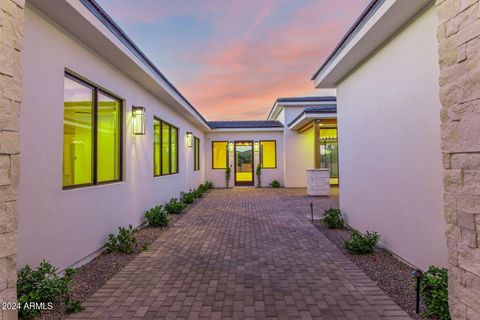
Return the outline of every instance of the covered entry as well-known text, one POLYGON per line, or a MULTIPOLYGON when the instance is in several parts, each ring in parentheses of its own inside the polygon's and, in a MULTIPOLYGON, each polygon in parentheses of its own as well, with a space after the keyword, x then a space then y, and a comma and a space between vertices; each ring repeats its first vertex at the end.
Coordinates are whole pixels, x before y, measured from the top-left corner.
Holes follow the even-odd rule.
POLYGON ((298 132, 299 135, 303 135, 308 141, 309 147, 313 147, 313 169, 330 169, 330 185, 339 185, 338 139, 337 124, 337 120, 333 115, 336 110, 335 106, 327 106, 305 108, 303 113, 299 115, 296 119, 289 124, 289 128, 298 132))
POLYGON ((254 170, 253 141, 235 141, 235 149, 234 153, 235 157, 235 186, 254 186, 254 170))

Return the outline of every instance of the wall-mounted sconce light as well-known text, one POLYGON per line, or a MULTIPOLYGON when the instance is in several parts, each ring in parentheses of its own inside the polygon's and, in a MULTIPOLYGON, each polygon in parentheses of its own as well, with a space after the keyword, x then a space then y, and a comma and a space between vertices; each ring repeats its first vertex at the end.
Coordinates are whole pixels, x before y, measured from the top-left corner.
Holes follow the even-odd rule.
POLYGON ((187 147, 192 147, 193 145, 193 136, 192 132, 188 132, 186 133, 187 143, 187 147))
POLYGON ((255 152, 259 152, 259 142, 257 141, 255 141, 254 146, 254 150, 255 152))
POLYGON ((145 135, 146 131, 146 115, 145 108, 141 106, 132 106, 132 120, 133 134, 136 135, 145 135))
POLYGON ((229 152, 233 152, 234 150, 234 146, 233 142, 229 142, 229 152))

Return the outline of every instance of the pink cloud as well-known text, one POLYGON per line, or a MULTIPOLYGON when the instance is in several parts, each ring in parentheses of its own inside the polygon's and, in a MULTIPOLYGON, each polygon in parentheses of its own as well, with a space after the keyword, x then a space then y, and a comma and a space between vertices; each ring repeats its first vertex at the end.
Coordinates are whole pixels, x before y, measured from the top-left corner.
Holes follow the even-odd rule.
MULTIPOLYGON (((265 117, 276 98, 280 96, 316 95, 310 78, 365 6, 369 0, 241 0, 236 1, 202 0, 181 1, 175 0, 158 1, 154 0, 101 0, 111 3, 112 14, 121 21, 129 23, 154 23, 173 17, 183 16, 200 21, 209 26, 211 33, 205 38, 190 39, 191 45, 187 51, 174 53, 174 59, 178 59, 175 69, 166 70, 166 75, 175 75, 177 86, 182 92, 207 118, 212 120, 227 119, 261 119, 265 117)), ((157 50, 168 48, 168 43, 163 46, 157 46, 157 50)))
POLYGON ((334 46, 349 26, 345 21, 346 17, 351 22, 366 1, 360 0, 354 5, 353 1, 321 2, 317 1, 309 3, 292 14, 291 19, 273 29, 261 29, 262 22, 272 12, 267 10, 262 14, 258 13, 254 20, 258 22, 255 30, 247 33, 253 37, 234 39, 227 41, 211 41, 202 55, 190 54, 186 58, 203 65, 202 71, 180 84, 187 97, 210 119, 237 119, 246 116, 255 119, 261 119, 265 117, 274 100, 280 96, 313 95, 315 91, 309 79, 311 75, 334 46), (331 17, 325 20, 322 16, 331 17))

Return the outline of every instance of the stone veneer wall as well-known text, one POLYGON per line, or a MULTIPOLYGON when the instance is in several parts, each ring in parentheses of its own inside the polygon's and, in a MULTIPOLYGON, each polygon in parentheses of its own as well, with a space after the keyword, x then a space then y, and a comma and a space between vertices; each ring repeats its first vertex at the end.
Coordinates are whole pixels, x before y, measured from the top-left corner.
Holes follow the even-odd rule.
POLYGON ((444 166, 445 211, 447 244, 449 257, 449 302, 453 319, 480 319, 480 146, 480 13, 479 0, 437 0, 436 5, 438 20, 438 34, 440 62, 440 97, 442 105, 441 120, 442 149, 444 166))
MULTIPOLYGON (((24 15, 25 0, 0 0, 0 302, 7 301, 16 301, 16 234, 18 218, 17 195, 19 176, 19 126, 20 104, 22 96, 22 81, 21 46, 23 37, 24 15)), ((0 319, 16 319, 16 312, 0 311, 0 319)))

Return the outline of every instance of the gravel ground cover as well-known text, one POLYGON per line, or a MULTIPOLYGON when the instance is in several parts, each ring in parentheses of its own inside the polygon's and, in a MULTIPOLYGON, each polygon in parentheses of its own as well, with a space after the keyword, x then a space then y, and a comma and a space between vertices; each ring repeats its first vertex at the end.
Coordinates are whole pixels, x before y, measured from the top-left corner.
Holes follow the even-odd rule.
POLYGON ((321 220, 314 220, 313 225, 320 231, 366 274, 368 277, 377 282, 377 285, 414 319, 425 319, 415 313, 416 299, 416 282, 411 274, 414 269, 401 261, 387 251, 381 248, 377 248, 373 254, 361 255, 352 255, 343 247, 345 240, 350 239, 351 229, 330 229, 325 226, 321 220))
MULTIPOLYGON (((134 259, 137 254, 141 252, 146 244, 148 251, 148 246, 152 243, 166 231, 170 227, 187 214, 190 209, 197 203, 207 196, 208 190, 201 199, 197 199, 195 203, 188 206, 181 214, 173 215, 169 215, 169 227, 163 229, 148 226, 140 229, 134 233, 136 240, 136 252, 130 255, 115 253, 103 253, 88 263, 78 268, 70 286, 72 300, 83 302, 97 291, 104 284, 132 260, 134 259)), ((57 320, 66 318, 69 314, 66 314, 63 306, 55 305, 54 309, 42 313, 37 319, 42 320, 57 320)))

